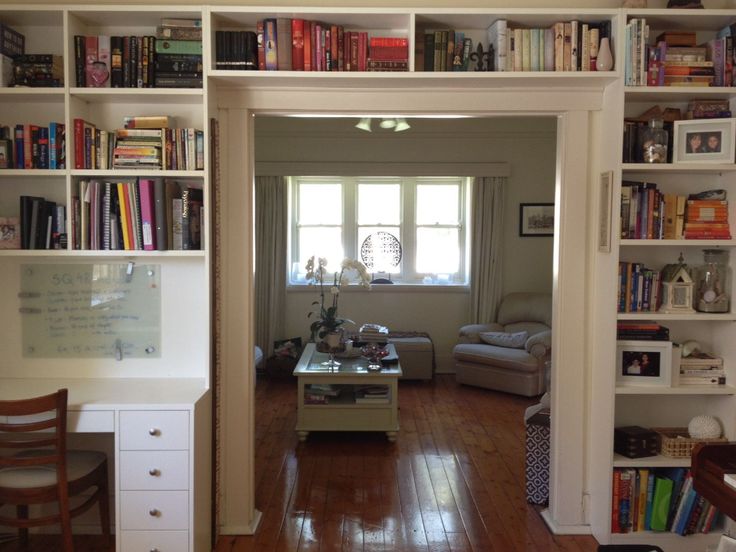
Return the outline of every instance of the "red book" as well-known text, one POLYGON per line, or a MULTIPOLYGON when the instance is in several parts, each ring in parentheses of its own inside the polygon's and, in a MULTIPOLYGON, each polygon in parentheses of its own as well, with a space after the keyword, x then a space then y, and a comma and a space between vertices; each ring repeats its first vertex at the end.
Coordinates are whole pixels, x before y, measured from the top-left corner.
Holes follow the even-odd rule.
POLYGON ((23 127, 23 135, 24 157, 24 169, 33 169, 32 143, 31 128, 32 125, 26 124, 23 127))
POLYGON ((620 533, 621 529, 619 523, 620 486, 620 469, 614 469, 613 473, 612 506, 611 510, 612 514, 611 523, 611 533, 620 533))
POLYGON ((345 71, 344 54, 344 26, 338 26, 338 71, 345 71))
POLYGON ((311 57, 311 71, 317 71, 317 57, 316 53, 317 45, 318 40, 317 35, 318 24, 315 22, 310 22, 310 27, 311 57))
POLYGON ((329 46, 331 63, 330 68, 331 71, 338 71, 339 67, 339 48, 338 44, 339 36, 338 25, 332 25, 330 29, 330 44, 329 46))
POLYGON ((291 19, 292 43, 292 70, 297 71, 304 71, 305 69, 304 57, 305 45, 305 35, 304 31, 305 23, 304 19, 291 19))
POLYGON ((84 120, 79 118, 74 118, 74 163, 75 169, 84 169, 84 120))
POLYGON ((358 51, 358 71, 365 71, 367 66, 367 47, 368 37, 367 32, 359 32, 358 51))
POLYGON ((87 87, 95 87, 100 86, 96 83, 99 81, 95 68, 95 64, 98 60, 98 36, 86 36, 85 45, 85 81, 87 87))
POLYGON ((259 20, 257 23, 257 37, 258 59, 258 70, 266 70, 265 63, 264 36, 264 27, 263 20, 259 20))
POLYGON ((154 201, 154 195, 153 180, 147 179, 139 179, 139 193, 142 228, 143 250, 156 250, 155 216, 154 211, 155 206, 154 201))
POLYGON ((323 53, 324 47, 324 30, 321 25, 318 23, 314 26, 315 32, 313 44, 314 44, 315 58, 314 70, 319 71, 324 71, 324 65, 323 61, 324 57, 323 53))
POLYGON ((355 32, 350 32, 350 50, 349 54, 350 60, 350 71, 358 71, 359 43, 359 33, 355 32))
POLYGON ((304 21, 304 32, 303 30, 304 42, 303 57, 304 71, 312 71, 312 34, 311 32, 312 22, 308 21, 304 21))

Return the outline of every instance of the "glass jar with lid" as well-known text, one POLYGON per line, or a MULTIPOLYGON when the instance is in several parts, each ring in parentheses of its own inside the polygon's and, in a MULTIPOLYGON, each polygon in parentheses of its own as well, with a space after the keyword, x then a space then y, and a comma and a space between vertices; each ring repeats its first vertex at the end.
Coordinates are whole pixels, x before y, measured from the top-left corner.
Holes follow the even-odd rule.
POLYGON ((695 307, 697 311, 709 313, 719 313, 730 312, 730 282, 729 251, 724 249, 704 249, 704 264, 697 268, 697 273, 695 307))
POLYGON ((667 163, 668 137, 668 133, 663 127, 663 119, 654 118, 649 121, 649 124, 642 134, 641 140, 642 150, 642 161, 645 163, 667 163))

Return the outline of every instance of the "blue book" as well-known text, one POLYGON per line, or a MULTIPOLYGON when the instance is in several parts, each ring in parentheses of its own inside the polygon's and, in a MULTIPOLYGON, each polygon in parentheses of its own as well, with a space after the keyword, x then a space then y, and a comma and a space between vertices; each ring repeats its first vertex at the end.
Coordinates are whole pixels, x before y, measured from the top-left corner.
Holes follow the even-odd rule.
POLYGON ((672 530, 680 535, 684 536, 686 531, 692 510, 696 502, 697 497, 697 493, 691 485, 689 485, 687 495, 682 497, 683 503, 682 514, 678 520, 677 527, 672 530))
POLYGON ((49 169, 57 169, 56 141, 57 123, 53 122, 49 122, 49 169))
POLYGON ((666 529, 671 531, 674 518, 677 512, 677 508, 679 503, 679 499, 687 470, 686 468, 671 468, 666 471, 668 477, 673 481, 673 486, 669 510, 666 529))

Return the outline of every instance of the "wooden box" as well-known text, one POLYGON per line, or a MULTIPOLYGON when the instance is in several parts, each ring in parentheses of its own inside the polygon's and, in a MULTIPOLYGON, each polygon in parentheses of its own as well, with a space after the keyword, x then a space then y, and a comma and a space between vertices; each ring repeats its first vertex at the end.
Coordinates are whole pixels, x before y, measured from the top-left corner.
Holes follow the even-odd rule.
POLYGON ((659 438, 657 432, 638 426, 627 426, 614 429, 614 452, 630 458, 639 458, 658 455, 659 451, 659 438))

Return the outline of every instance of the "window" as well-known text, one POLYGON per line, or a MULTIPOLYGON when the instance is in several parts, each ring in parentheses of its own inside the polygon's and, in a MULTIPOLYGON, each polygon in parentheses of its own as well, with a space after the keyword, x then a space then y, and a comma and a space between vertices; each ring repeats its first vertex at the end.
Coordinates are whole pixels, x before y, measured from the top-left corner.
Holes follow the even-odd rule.
POLYGON ((329 272, 339 270, 339 263, 346 257, 362 260, 376 278, 390 278, 393 282, 410 284, 437 283, 465 284, 467 280, 466 257, 466 203, 468 179, 459 177, 292 177, 290 181, 291 205, 290 213, 291 233, 290 240, 291 282, 297 284, 304 281, 304 266, 311 255, 327 258, 329 272))

